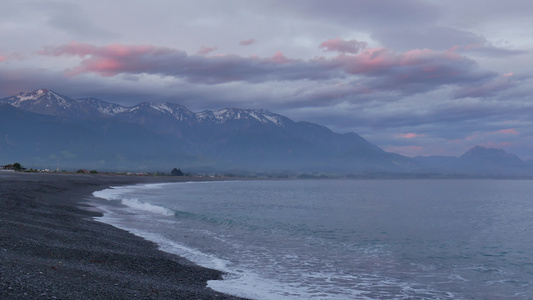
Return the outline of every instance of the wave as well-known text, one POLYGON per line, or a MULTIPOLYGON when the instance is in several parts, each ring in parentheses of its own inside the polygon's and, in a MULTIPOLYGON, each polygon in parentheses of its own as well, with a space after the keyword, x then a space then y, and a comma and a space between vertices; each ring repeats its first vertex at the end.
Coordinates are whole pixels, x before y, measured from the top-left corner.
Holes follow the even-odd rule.
POLYGON ((121 202, 122 204, 134 209, 146 211, 157 214, 160 214, 166 216, 173 216, 175 212, 171 210, 162 206, 155 205, 143 202, 137 199, 133 198, 129 199, 122 199, 121 202))
MULTIPOLYGON (((171 216, 175 215, 175 211, 165 207, 148 203, 146 203, 135 198, 127 198, 123 196, 130 192, 132 192, 139 188, 139 186, 128 186, 124 187, 112 187, 108 189, 93 192, 93 197, 101 198, 110 201, 120 201, 120 203, 130 208, 134 209, 162 215, 167 216, 171 216)), ((150 185, 143 185, 142 188, 160 188, 163 184, 152 184, 150 185)))
POLYGON ((122 195, 129 192, 133 192, 135 190, 136 186, 111 186, 113 187, 99 191, 97 191, 93 192, 93 196, 99 198, 111 201, 114 200, 120 200, 122 195))

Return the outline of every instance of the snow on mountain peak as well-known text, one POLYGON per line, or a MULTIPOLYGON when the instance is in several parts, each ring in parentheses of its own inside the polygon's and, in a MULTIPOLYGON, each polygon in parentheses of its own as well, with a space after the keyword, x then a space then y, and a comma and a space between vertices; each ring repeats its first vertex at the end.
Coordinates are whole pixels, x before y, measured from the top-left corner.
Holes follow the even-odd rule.
POLYGON ((17 100, 20 102, 31 100, 36 100, 37 98, 33 95, 29 94, 31 95, 25 94, 18 94, 17 96, 17 100))
POLYGON ((248 109, 228 108, 212 111, 206 110, 195 114, 197 119, 203 122, 214 121, 221 124, 226 122, 230 120, 241 120, 246 119, 251 120, 255 120, 261 123, 266 124, 270 123, 279 126, 284 126, 283 118, 281 116, 277 115, 265 110, 255 109, 248 109))
POLYGON ((172 108, 171 108, 165 104, 160 104, 150 103, 150 107, 161 112, 166 113, 164 112, 171 113, 172 115, 173 111, 172 108))
POLYGON ((121 114, 136 113, 141 113, 146 110, 152 110, 164 115, 171 116, 180 121, 208 123, 211 122, 222 124, 232 120, 244 120, 284 127, 287 120, 286 118, 263 109, 250 109, 226 108, 213 111, 207 110, 201 112, 195 113, 180 105, 173 103, 156 103, 144 102, 134 106, 128 107, 103 101, 95 98, 85 98, 74 100, 56 93, 47 89, 41 89, 31 92, 22 92, 15 96, 1 100, 3 102, 8 103, 13 106, 36 112, 54 115, 88 116, 94 114, 99 114, 105 116, 113 116, 121 114))
POLYGON ((24 92, 20 93, 15 96, 8 98, 4 99, 3 102, 8 103, 13 106, 20 108, 24 108, 31 111, 44 113, 49 114, 55 114, 51 111, 58 108, 63 109, 67 109, 72 107, 74 101, 64 96, 62 96, 51 91, 46 89, 41 89, 31 92, 24 92))
POLYGON ((16 95, 14 100, 13 102, 33 101, 38 100, 45 92, 42 90, 38 90, 37 92, 31 93, 32 92, 28 93, 23 92, 16 95))
POLYGON ((46 89, 40 89, 36 91, 36 93, 39 97, 40 96, 48 92, 48 90, 46 89))
POLYGON ((204 110, 204 111, 196 113, 195 115, 196 117, 199 121, 203 121, 210 118, 210 116, 213 116, 213 112, 208 110, 204 110))

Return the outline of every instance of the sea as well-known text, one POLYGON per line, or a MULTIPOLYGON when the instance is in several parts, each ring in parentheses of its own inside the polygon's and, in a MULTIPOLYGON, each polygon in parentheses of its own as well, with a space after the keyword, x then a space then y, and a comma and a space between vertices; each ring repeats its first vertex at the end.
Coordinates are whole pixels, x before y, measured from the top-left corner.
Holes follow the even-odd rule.
POLYGON ((105 214, 97 220, 110 224, 157 243, 161 250, 182 256, 199 265, 223 271, 225 279, 209 281, 207 286, 223 293, 255 299, 533 299, 533 180, 467 180, 463 179, 387 180, 324 179, 320 180, 248 180, 146 184, 113 187, 94 193, 96 203, 105 214))

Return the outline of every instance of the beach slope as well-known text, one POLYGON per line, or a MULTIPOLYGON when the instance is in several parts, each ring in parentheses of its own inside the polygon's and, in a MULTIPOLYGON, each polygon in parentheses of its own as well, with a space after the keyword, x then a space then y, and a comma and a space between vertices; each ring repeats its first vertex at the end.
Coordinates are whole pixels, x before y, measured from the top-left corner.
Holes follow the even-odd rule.
POLYGON ((216 292, 206 287, 206 281, 221 279, 222 272, 198 266, 181 257, 160 251, 155 244, 122 230, 93 220, 100 213, 83 203, 94 191, 117 185, 182 180, 184 179, 131 176, 58 174, 40 174, 0 173, 0 299, 218 299, 240 299, 216 292))

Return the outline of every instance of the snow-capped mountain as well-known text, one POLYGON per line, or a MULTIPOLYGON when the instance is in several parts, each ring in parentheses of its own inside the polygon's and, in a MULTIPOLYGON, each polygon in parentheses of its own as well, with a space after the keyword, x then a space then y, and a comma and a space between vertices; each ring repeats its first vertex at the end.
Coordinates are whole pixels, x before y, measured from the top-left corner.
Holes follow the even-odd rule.
POLYGON ((372 172, 412 172, 457 174, 533 174, 532 167, 513 155, 500 150, 477 147, 459 157, 442 157, 410 158, 385 151, 355 133, 338 134, 321 125, 305 122, 296 122, 286 117, 266 110, 231 108, 193 112, 183 106, 173 103, 155 103, 145 102, 129 107, 92 98, 74 99, 46 89, 42 89, 29 93, 22 93, 0 100, 0 155, 8 161, 24 161, 28 164, 47 166, 56 164, 58 160, 74 164, 94 164, 95 168, 114 169, 164 169, 170 166, 186 167, 243 168, 259 170, 331 171, 349 173, 372 172))
POLYGON ((66 97, 58 94, 52 91, 45 89, 40 89, 33 92, 22 92, 14 96, 4 99, 2 101, 10 104, 15 107, 28 107, 28 105, 44 105, 48 107, 54 104, 64 108, 69 108, 73 105, 73 101, 66 97))
POLYGON ((137 120, 145 120, 151 118, 155 118, 154 122, 158 119, 182 123, 192 123, 196 122, 195 114, 185 107, 174 103, 163 103, 165 104, 144 102, 135 106, 129 107, 123 107, 122 111, 115 113, 114 116, 120 119, 132 121, 137 120))
MULTIPOLYGON (((13 131, 9 136, 16 135, 27 143, 41 141, 34 145, 20 148, 12 153, 27 153, 28 160, 37 159, 41 162, 60 157, 72 159, 83 157, 94 157, 96 152, 103 157, 97 161, 109 163, 114 157, 121 166, 134 166, 141 161, 137 150, 142 149, 150 156, 145 159, 155 166, 167 164, 170 156, 188 158, 184 165, 197 165, 202 164, 220 168, 237 167, 278 169, 283 168, 291 169, 300 168, 307 170, 330 169, 358 170, 394 166, 398 156, 384 151, 356 134, 337 134, 323 126, 306 122, 295 122, 288 118, 265 110, 231 108, 193 112, 183 106, 172 103, 155 103, 145 102, 129 107, 111 103, 93 98, 73 99, 49 90, 42 89, 29 93, 23 93, 0 100, 5 103, 29 113, 37 113, 33 117, 42 129, 49 123, 69 125, 50 128, 48 137, 28 132, 13 131), (143 132, 143 138, 138 138, 134 132, 143 132), (118 154, 109 149, 123 149, 118 154), (85 135, 93 138, 78 139, 85 135), (47 145, 46 140, 54 141, 47 145)), ((21 128, 30 124, 15 118, 14 122, 21 122, 21 128)), ((12 144, 6 143, 5 148, 9 150, 12 144)))
POLYGON ((129 110, 129 108, 120 105, 107 102, 101 100, 96 98, 82 98, 80 99, 76 99, 76 101, 88 115, 98 115, 100 114, 104 116, 113 116, 124 112, 129 110))
POLYGON ((32 112, 51 115, 64 115, 70 112, 75 112, 80 111, 81 105, 75 101, 67 97, 46 89, 40 89, 33 92, 23 92, 11 97, 0 100, 0 102, 9 104, 17 108, 32 112))
POLYGON ((123 120, 145 119, 151 117, 170 119, 192 125, 196 123, 205 125, 210 123, 223 124, 229 121, 238 120, 256 121, 263 124, 282 126, 291 120, 287 118, 273 113, 266 110, 256 109, 240 109, 236 108, 215 110, 215 111, 206 110, 201 112, 195 113, 183 106, 173 103, 156 103, 144 102, 134 106, 129 107, 104 101, 96 98, 88 98, 72 99, 47 89, 41 89, 31 92, 24 92, 8 98, 0 99, 0 103, 6 103, 26 111, 55 116, 63 116, 84 119, 82 118, 116 117, 123 120))
POLYGON ((232 108, 230 109, 223 109, 212 111, 207 110, 197 113, 196 112, 196 117, 199 122, 212 122, 222 124, 232 120, 240 120, 255 121, 264 124, 268 124, 282 127, 288 122, 292 122, 287 118, 273 113, 266 110, 258 109, 242 109, 232 108))

